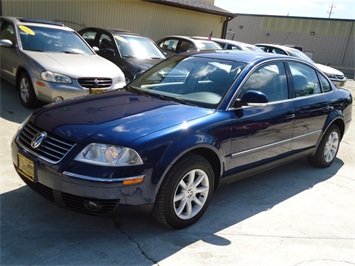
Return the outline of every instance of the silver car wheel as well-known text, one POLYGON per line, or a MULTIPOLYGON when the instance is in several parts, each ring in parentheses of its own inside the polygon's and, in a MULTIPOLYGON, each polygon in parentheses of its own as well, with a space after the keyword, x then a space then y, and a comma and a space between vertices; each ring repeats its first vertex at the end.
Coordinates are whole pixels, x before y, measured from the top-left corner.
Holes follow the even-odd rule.
POLYGON ((329 135, 329 136, 325 144, 324 153, 324 158, 326 162, 330 162, 333 160, 337 153, 339 144, 339 136, 337 132, 335 131, 329 135))
POLYGON ((179 218, 184 220, 189 219, 193 217, 198 214, 203 207, 208 197, 209 189, 209 180, 207 174, 203 171, 199 169, 194 169, 189 172, 182 178, 177 187, 174 194, 174 210, 176 214, 179 218))
POLYGON ((23 77, 20 81, 20 92, 21 98, 24 103, 27 103, 29 101, 30 95, 30 85, 28 79, 23 77))

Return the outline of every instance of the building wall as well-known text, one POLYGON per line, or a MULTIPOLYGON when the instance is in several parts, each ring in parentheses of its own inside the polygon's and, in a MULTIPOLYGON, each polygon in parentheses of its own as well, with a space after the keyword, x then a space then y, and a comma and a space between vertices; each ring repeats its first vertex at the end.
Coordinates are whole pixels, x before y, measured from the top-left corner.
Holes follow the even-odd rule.
POLYGON ((93 26, 126 29, 149 37, 156 40, 166 35, 174 34, 185 35, 195 35, 208 36, 212 30, 215 37, 220 37, 222 33, 223 21, 224 17, 217 15, 210 14, 157 4, 146 2, 139 0, 2 0, 2 16, 15 16, 45 19, 60 21, 73 29, 78 30, 87 26, 93 26))
POLYGON ((240 14, 228 23, 228 30, 227 38, 254 44, 259 43, 287 44, 296 45, 302 47, 304 52, 310 56, 315 62, 333 66, 343 71, 349 76, 353 78, 355 70, 355 20, 318 19, 312 18, 281 17, 273 16, 248 15, 240 14))

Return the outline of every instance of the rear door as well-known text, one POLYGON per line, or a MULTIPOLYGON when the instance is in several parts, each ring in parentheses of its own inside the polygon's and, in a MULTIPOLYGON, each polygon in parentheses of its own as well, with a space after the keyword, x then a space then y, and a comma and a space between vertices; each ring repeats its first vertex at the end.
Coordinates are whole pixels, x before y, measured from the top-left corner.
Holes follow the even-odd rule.
POLYGON ((325 87, 330 88, 330 85, 326 86, 327 80, 313 68, 305 64, 298 62, 289 62, 289 67, 291 74, 291 80, 293 91, 293 96, 295 99, 295 122, 293 139, 291 150, 302 150, 316 145, 322 133, 327 117, 331 110, 331 106, 325 91, 325 87), (321 78, 322 84, 319 80, 319 76, 321 78))

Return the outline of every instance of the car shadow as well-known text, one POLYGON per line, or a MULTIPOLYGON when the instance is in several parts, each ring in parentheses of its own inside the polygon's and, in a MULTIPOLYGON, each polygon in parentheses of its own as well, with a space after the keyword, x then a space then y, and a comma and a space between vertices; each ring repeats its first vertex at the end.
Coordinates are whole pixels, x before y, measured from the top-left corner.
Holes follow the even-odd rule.
POLYGON ((17 123, 21 123, 26 117, 35 110, 32 108, 26 108, 21 105, 18 92, 15 87, 15 86, 4 80, 0 79, 1 84, 0 103, 0 117, 9 121, 17 123))
POLYGON ((1 194, 1 264, 71 265, 75 264, 90 265, 153 265, 171 256, 192 244, 201 241, 217 246, 227 246, 232 243, 228 238, 217 235, 220 231, 226 229, 263 212, 271 211, 273 207, 298 194, 311 189, 316 185, 334 176, 342 166, 343 162, 337 158, 328 169, 317 169, 308 165, 306 158, 238 182, 233 183, 217 190, 213 197, 210 205, 203 217, 195 225, 179 230, 171 230, 160 225, 149 216, 126 216, 118 218, 97 217, 76 213, 58 206, 41 197, 26 186, 1 194))

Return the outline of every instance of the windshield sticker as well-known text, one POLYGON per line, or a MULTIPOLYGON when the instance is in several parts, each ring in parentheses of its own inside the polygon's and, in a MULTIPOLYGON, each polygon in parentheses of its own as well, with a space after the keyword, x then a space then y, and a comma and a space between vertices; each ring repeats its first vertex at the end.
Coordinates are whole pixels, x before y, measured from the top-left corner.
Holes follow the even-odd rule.
POLYGON ((120 36, 116 35, 114 36, 115 38, 116 39, 122 42, 128 43, 128 41, 124 38, 120 36))
POLYGON ((19 28, 26 33, 30 35, 35 35, 35 32, 33 31, 29 28, 25 26, 21 25, 20 24, 19 28))

